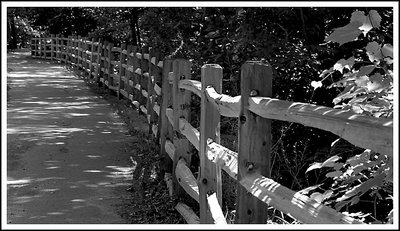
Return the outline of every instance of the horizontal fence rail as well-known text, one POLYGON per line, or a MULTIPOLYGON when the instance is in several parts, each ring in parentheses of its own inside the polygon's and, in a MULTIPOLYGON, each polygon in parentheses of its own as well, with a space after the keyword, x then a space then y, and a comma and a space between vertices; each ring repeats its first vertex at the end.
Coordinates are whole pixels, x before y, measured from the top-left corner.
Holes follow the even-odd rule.
POLYGON ((185 192, 200 204, 200 217, 186 204, 180 202, 174 207, 188 223, 196 224, 201 223, 227 224, 222 212, 222 190, 221 169, 239 183, 237 196, 236 223, 266 223, 267 215, 267 204, 305 223, 318 224, 362 224, 362 222, 347 215, 336 211, 306 196, 291 190, 268 177, 271 133, 270 123, 271 119, 293 122, 331 132, 357 146, 375 151, 393 157, 393 120, 371 117, 317 105, 287 101, 270 98, 272 82, 272 69, 266 62, 247 62, 242 66, 241 81, 241 95, 233 97, 222 93, 222 68, 215 64, 204 65, 201 69, 201 81, 191 80, 191 62, 181 59, 172 60, 163 58, 161 53, 151 47, 139 47, 123 44, 119 47, 105 41, 70 36, 66 38, 53 36, 46 38, 32 38, 31 55, 35 58, 42 58, 67 64, 83 71, 85 79, 96 83, 116 92, 117 96, 128 100, 146 117, 149 125, 149 133, 155 137, 161 148, 160 154, 165 158, 165 180, 171 196, 180 196, 185 192), (220 116, 239 118, 239 152, 232 151, 220 144, 220 116), (200 130, 191 125, 190 106, 192 93, 201 99, 200 130), (190 167, 192 151, 198 151, 200 160, 199 172, 196 177, 190 167))

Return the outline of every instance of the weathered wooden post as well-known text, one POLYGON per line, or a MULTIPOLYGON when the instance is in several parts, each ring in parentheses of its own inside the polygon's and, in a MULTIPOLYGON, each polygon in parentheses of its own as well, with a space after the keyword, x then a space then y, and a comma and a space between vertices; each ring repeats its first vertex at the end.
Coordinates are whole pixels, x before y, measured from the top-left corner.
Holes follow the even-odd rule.
POLYGON ((221 207, 222 203, 222 189, 221 168, 217 165, 211 162, 207 157, 207 145, 208 139, 212 139, 215 143, 220 143, 220 116, 219 112, 215 107, 215 106, 208 102, 205 90, 208 86, 212 86, 218 93, 222 93, 222 79, 223 75, 222 68, 216 64, 206 64, 201 69, 201 81, 202 85, 201 100, 200 134, 200 176, 198 184, 199 186, 200 223, 205 224, 213 224, 214 222, 210 212, 207 200, 208 194, 216 192, 217 198, 221 207))
POLYGON ((120 93, 121 95, 121 88, 124 92, 125 91, 126 85, 126 70, 127 56, 126 54, 127 50, 127 45, 128 44, 124 43, 121 45, 120 62, 119 70, 118 81, 119 83, 117 89, 117 94, 118 98, 121 98, 120 93))
POLYGON ((94 64, 96 63, 95 60, 95 51, 96 53, 95 46, 95 40, 93 37, 92 40, 90 42, 91 45, 90 48, 89 65, 88 63, 89 67, 88 66, 89 70, 89 79, 95 78, 94 77, 94 64))
POLYGON ((131 54, 132 52, 133 47, 132 45, 128 45, 126 49, 126 54, 127 52, 126 59, 126 64, 125 75, 126 77, 125 88, 127 92, 127 98, 130 99, 132 94, 132 98, 133 96, 133 88, 130 83, 134 81, 132 80, 133 76, 133 58, 131 54))
POLYGON ((161 113, 160 113, 162 101, 161 93, 162 79, 162 70, 163 72, 162 63, 163 65, 162 58, 162 54, 161 52, 159 49, 155 50, 155 54, 151 61, 154 65, 153 67, 154 69, 153 73, 154 79, 153 88, 154 86, 154 91, 156 96, 156 100, 154 102, 154 107, 157 107, 158 109, 157 119, 155 123, 157 124, 157 133, 156 138, 159 143, 160 141, 160 135, 161 113))
POLYGON ((109 88, 110 88, 110 85, 111 75, 113 72, 111 63, 112 57, 112 53, 113 43, 108 43, 106 51, 107 51, 106 56, 106 66, 105 68, 106 72, 104 80, 105 85, 109 88))
POLYGON ((172 107, 173 103, 172 98, 172 81, 171 84, 169 78, 169 74, 173 69, 173 60, 167 59, 163 61, 162 81, 161 96, 160 121, 160 155, 162 158, 162 163, 160 167, 164 173, 166 182, 169 189, 170 197, 173 193, 173 186, 171 176, 172 171, 173 161, 167 153, 165 147, 167 141, 172 145, 173 139, 173 128, 168 119, 166 113, 167 108, 172 107))
POLYGON ((100 71, 101 61, 101 45, 102 47, 101 41, 99 38, 98 41, 94 44, 96 44, 97 49, 95 49, 95 53, 96 55, 94 56, 96 60, 94 67, 94 79, 97 84, 98 84, 99 80, 100 71))
MULTIPOLYGON (((148 51, 148 57, 147 61, 148 65, 148 72, 147 89, 148 95, 147 104, 149 119, 149 134, 151 134, 154 132, 153 127, 155 125, 156 119, 156 114, 153 108, 155 100, 156 100, 156 95, 154 91, 154 80, 153 82, 154 76, 154 69, 151 60, 154 55, 154 50, 151 46, 148 51)), ((156 135, 158 134, 154 134, 152 135, 156 135)))
MULTIPOLYGON (((268 63, 262 62, 251 62, 249 61, 242 65, 241 72, 241 111, 239 115, 239 142, 238 165, 238 182, 247 174, 257 173, 270 178, 271 128, 271 120, 263 118, 249 111, 248 108, 249 103, 248 101, 249 97, 259 96, 268 97, 272 97, 272 68, 268 63)), ((238 190, 236 208, 236 223, 244 224, 253 223, 264 224, 268 221, 267 212, 268 205, 262 202, 250 194, 242 186, 238 184, 238 190)))
POLYGON ((105 58, 105 41, 103 40, 99 40, 99 61, 98 59, 99 64, 98 67, 97 82, 99 86, 102 86, 102 79, 104 78, 104 74, 105 58))
POLYGON ((56 60, 57 58, 58 62, 61 62, 61 58, 60 41, 62 41, 62 37, 61 39, 60 34, 57 34, 56 37, 56 60))
POLYGON ((132 70, 133 76, 132 81, 128 83, 132 88, 132 97, 131 101, 139 111, 140 114, 140 105, 139 103, 142 96, 141 92, 140 81, 140 75, 141 71, 140 66, 140 58, 138 58, 138 54, 139 48, 140 47, 134 46, 132 48, 132 70))
POLYGON ((62 45, 63 43, 62 50, 62 57, 64 61, 67 64, 71 64, 72 62, 73 56, 73 38, 72 36, 68 36, 67 40, 67 44, 65 46, 65 39, 62 40, 62 45))
MULTIPOLYGON (((149 75, 148 70, 148 62, 145 57, 145 53, 146 54, 148 55, 149 49, 147 46, 143 46, 141 50, 141 57, 140 68, 141 72, 139 75, 140 78, 139 81, 142 97, 140 98, 139 103, 145 107, 146 107, 147 113, 144 113, 149 124, 150 122, 149 118, 150 118, 148 113, 149 113, 150 108, 149 107, 149 93, 147 88, 148 84, 148 79, 149 75)), ((149 125, 149 135, 151 131, 151 128, 150 123, 149 125)))
POLYGON ((175 147, 175 153, 173 163, 174 194, 178 196, 183 195, 184 191, 181 186, 180 186, 175 172, 178 161, 182 158, 186 161, 187 166, 190 166, 191 160, 191 150, 189 141, 180 133, 179 124, 179 120, 182 118, 189 122, 190 122, 190 112, 191 92, 183 89, 179 89, 178 84, 180 80, 187 79, 191 79, 191 63, 187 60, 182 59, 178 59, 173 61, 173 71, 174 75, 173 84, 172 94, 173 100, 173 111, 174 131, 175 135, 174 138, 173 143, 175 147))
POLYGON ((46 55, 45 51, 46 53, 45 48, 46 48, 44 39, 45 38, 41 37, 39 39, 40 43, 39 41, 40 47, 40 58, 45 58, 45 53, 46 55))
POLYGON ((51 34, 50 37, 50 60, 53 61, 55 56, 54 54, 55 52, 55 48, 54 41, 55 43, 54 34, 51 34))
POLYGON ((37 45, 36 41, 37 41, 35 37, 32 37, 31 40, 31 56, 35 58, 36 57, 37 49, 37 45))
POLYGON ((81 48, 82 44, 81 40, 81 36, 79 35, 77 39, 77 67, 81 67, 82 60, 81 53, 81 48))

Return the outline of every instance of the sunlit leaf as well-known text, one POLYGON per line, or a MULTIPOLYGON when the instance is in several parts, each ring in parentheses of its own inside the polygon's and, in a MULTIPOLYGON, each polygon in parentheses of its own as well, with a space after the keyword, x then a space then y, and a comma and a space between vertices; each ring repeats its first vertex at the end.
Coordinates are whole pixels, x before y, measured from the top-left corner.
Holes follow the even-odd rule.
POLYGON ((351 202, 350 200, 351 204, 352 205, 357 204, 360 200, 360 198, 359 197, 356 197, 352 198, 351 202))
POLYGON ((378 61, 383 58, 382 55, 381 49, 380 45, 376 42, 375 41, 367 44, 366 48, 366 52, 371 62, 378 61))
POLYGON ((332 147, 342 138, 339 138, 337 139, 331 143, 331 147, 332 147))
POLYGON ((362 87, 367 86, 367 84, 369 81, 369 77, 367 76, 360 76, 355 79, 355 83, 358 87, 362 87))
POLYGON ((358 114, 362 114, 363 112, 363 111, 359 105, 352 105, 351 107, 352 111, 358 114))
POLYGON ((328 159, 322 163, 318 163, 318 162, 312 164, 306 171, 306 174, 309 170, 310 171, 314 169, 318 169, 324 167, 333 167, 335 162, 340 159, 340 157, 336 155, 334 156, 333 156, 328 159))
POLYGON ((324 192, 323 196, 323 200, 325 200, 329 198, 333 195, 333 191, 332 190, 328 190, 324 192))
POLYGON ((353 58, 355 57, 350 57, 349 59, 345 60, 346 59, 341 59, 337 62, 334 65, 333 69, 341 72, 342 73, 343 73, 343 69, 346 68, 350 70, 354 64, 355 59, 353 58))
POLYGON ((343 172, 341 171, 333 171, 335 172, 330 172, 325 175, 327 177, 332 178, 341 176, 343 172))
POLYGON ((360 27, 359 28, 364 34, 364 35, 368 33, 372 28, 378 28, 380 27, 381 17, 375 10, 371 10, 367 16, 366 17, 363 11, 356 11, 352 13, 351 22, 360 22, 362 23, 360 27))
POLYGON ((360 67, 359 71, 356 76, 365 76, 370 74, 375 68, 375 66, 373 65, 368 65, 360 67))
POLYGON ((310 195, 310 199, 312 199, 318 202, 319 203, 321 203, 323 200, 323 196, 322 194, 318 192, 315 192, 310 195))
POLYGON ((359 28, 363 23, 358 21, 353 21, 355 22, 351 22, 347 25, 346 26, 335 29, 333 33, 328 36, 324 41, 328 41, 337 42, 341 45, 348 42, 356 40, 357 38, 362 32, 359 28))
POLYGON ((384 60, 388 65, 393 64, 393 59, 388 57, 387 57, 385 58, 384 59, 384 60))
POLYGON ((327 74, 329 74, 333 72, 333 68, 332 67, 329 69, 327 69, 322 72, 319 76, 320 78, 324 78, 327 74))
POLYGON ((381 21, 381 17, 377 11, 375 10, 370 10, 369 13, 368 17, 370 20, 371 25, 375 28, 379 28, 380 26, 381 21))
POLYGON ((361 184, 356 186, 352 189, 348 191, 341 197, 336 199, 337 202, 346 200, 356 195, 359 196, 363 195, 365 193, 369 190, 374 187, 378 187, 382 185, 384 181, 386 174, 382 173, 373 178, 369 179, 361 184))
POLYGON ((312 80, 311 85, 314 89, 314 90, 320 87, 322 87, 322 82, 320 81, 313 81, 312 80))
POLYGON ((359 11, 357 10, 353 12, 351 18, 350 22, 357 22, 361 24, 364 23, 366 17, 364 12, 363 11, 359 11))
POLYGON ((393 46, 389 44, 385 44, 381 49, 382 53, 382 55, 387 64, 392 64, 393 62, 393 46))
POLYGON ((362 153, 357 155, 356 155, 346 160, 346 164, 350 164, 351 166, 355 166, 360 163, 368 161, 370 158, 371 152, 372 154, 371 150, 367 149, 362 153))
POLYGON ((311 191, 321 186, 323 184, 317 184, 319 185, 310 186, 306 188, 299 191, 297 192, 304 195, 306 195, 311 191))

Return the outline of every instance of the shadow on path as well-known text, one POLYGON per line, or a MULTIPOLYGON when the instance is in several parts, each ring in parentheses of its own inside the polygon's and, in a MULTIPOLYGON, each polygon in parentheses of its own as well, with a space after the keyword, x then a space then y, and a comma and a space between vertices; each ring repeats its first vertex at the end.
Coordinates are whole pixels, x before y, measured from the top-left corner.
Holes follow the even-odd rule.
POLYGON ((125 125, 105 100, 90 92, 84 81, 67 72, 62 65, 52 64, 46 60, 38 60, 30 58, 28 53, 9 53, 7 59, 7 82, 9 86, 7 106, 7 223, 12 224, 38 223, 43 224, 106 224, 129 223, 118 215, 115 205, 127 201, 131 195, 125 190, 131 183, 132 173, 135 167, 131 164, 126 146, 135 137, 130 137, 125 125))

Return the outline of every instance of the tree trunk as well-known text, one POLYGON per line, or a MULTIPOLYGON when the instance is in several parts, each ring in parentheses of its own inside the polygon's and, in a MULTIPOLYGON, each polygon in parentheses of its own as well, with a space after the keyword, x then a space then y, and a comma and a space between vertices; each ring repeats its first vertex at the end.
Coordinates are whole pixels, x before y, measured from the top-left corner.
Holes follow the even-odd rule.
POLYGON ((138 13, 136 8, 132 8, 131 13, 130 23, 131 35, 131 41, 132 45, 136 46, 140 46, 140 38, 138 24, 138 13))
POLYGON ((11 38, 10 49, 16 49, 17 47, 17 37, 15 23, 15 17, 16 16, 12 15, 9 17, 11 26, 10 25, 11 33, 11 38))

